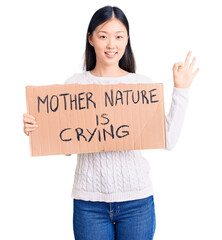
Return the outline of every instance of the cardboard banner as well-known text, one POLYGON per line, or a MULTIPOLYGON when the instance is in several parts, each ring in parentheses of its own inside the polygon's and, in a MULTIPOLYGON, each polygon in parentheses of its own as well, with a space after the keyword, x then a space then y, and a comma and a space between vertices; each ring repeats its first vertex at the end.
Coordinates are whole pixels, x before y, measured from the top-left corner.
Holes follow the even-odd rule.
POLYGON ((82 153, 144 149, 166 148, 165 131, 165 118, 163 88, 163 84, 123 84, 110 85, 102 84, 64 84, 44 86, 26 86, 27 112, 35 117, 38 128, 30 134, 30 142, 31 156, 37 156, 63 154, 82 153))

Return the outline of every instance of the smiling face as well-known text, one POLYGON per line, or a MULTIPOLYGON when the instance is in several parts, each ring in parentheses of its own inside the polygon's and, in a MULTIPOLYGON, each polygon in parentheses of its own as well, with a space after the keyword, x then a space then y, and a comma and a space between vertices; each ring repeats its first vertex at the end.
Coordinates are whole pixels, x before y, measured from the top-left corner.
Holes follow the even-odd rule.
POLYGON ((93 35, 89 35, 88 39, 90 44, 93 46, 96 54, 96 64, 103 65, 118 65, 119 61, 122 57, 125 51, 126 46, 128 41, 128 37, 127 30, 123 23, 118 20, 119 19, 113 18, 112 19, 100 25, 94 30, 93 35))

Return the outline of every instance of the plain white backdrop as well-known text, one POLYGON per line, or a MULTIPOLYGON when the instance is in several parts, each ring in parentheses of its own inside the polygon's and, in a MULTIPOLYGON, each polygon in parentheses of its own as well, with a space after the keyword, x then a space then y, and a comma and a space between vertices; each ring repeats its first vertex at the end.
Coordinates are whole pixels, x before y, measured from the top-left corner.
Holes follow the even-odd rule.
POLYGON ((157 224, 155 236, 155 240, 210 240, 221 240, 222 206, 222 168, 221 137, 222 133, 221 100, 222 75, 221 70, 222 43, 221 26, 222 19, 220 1, 213 0, 209 1, 191 0, 181 1, 177 0, 133 1, 109 1, 37 0, 9 0, 0 2, 0 76, 1 84, 0 101, 1 119, 0 196, 0 239, 5 240, 19 239, 30 240, 70 240, 74 238, 72 225, 73 205, 71 194, 77 155, 67 156, 30 157, 29 139, 23 132, 22 116, 26 109, 25 86, 30 85, 38 85, 61 84, 74 73, 82 71, 82 65, 87 27, 94 12, 105 5, 119 6, 125 13, 130 23, 130 35, 137 66, 137 72, 151 77, 155 83, 164 82, 165 105, 166 115, 169 110, 173 85, 172 67, 175 62, 184 61, 189 49, 196 58, 195 68, 201 67, 190 89, 190 101, 183 127, 178 143, 172 151, 160 150, 142 150, 142 154, 149 160, 151 167, 151 178, 153 182, 157 224))

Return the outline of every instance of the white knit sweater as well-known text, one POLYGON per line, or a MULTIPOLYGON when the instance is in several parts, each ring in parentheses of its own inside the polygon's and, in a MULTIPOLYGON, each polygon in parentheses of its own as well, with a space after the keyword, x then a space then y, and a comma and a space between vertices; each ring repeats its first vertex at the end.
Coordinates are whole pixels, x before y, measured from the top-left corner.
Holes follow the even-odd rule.
MULTIPOLYGON (((77 162, 71 198, 89 201, 118 202, 139 199, 153 195, 153 189, 149 174, 150 168, 149 162, 141 154, 141 150, 132 150, 128 151, 121 151, 101 152, 77 154, 77 162)), ((172 101, 169 113, 166 117, 166 149, 170 150, 175 146, 181 130, 188 101, 188 89, 173 88, 172 101)), ((130 73, 121 77, 97 77, 91 74, 88 70, 82 73, 75 74, 64 82, 67 84, 71 83, 88 84, 108 84, 127 83, 131 84, 144 83, 152 83, 151 78, 135 73, 130 73)))

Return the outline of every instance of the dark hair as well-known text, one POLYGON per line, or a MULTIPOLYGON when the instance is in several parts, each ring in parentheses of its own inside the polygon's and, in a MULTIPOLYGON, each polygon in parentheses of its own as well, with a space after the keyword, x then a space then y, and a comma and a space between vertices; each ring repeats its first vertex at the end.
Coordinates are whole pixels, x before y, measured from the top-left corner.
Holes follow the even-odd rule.
MULTIPOLYGON (((128 21, 125 15, 121 9, 117 7, 108 6, 104 6, 106 7, 101 8, 96 11, 92 17, 88 27, 86 38, 86 45, 83 68, 88 71, 94 69, 96 64, 96 56, 95 51, 93 46, 91 46, 88 40, 88 34, 92 35, 96 27, 101 24, 112 18, 113 16, 122 22, 125 26, 126 27, 128 36, 129 36, 129 30, 129 26, 128 21)), ((133 53, 131 47, 130 40, 130 36, 128 40, 124 55, 122 57, 119 62, 119 67, 129 72, 135 73, 135 62, 133 53)))

